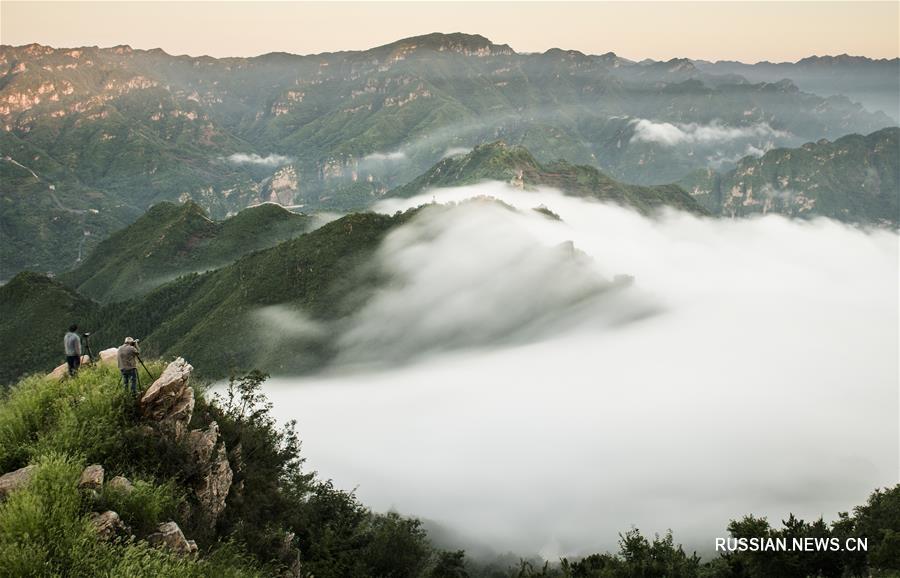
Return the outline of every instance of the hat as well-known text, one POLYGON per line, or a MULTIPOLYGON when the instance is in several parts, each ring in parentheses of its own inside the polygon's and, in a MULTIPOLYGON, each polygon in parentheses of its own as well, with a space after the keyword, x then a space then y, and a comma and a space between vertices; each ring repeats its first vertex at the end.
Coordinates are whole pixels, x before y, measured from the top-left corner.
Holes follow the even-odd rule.
POLYGON ((124 343, 128 344, 132 344, 136 342, 135 341, 132 337, 126 337, 124 341, 124 343))

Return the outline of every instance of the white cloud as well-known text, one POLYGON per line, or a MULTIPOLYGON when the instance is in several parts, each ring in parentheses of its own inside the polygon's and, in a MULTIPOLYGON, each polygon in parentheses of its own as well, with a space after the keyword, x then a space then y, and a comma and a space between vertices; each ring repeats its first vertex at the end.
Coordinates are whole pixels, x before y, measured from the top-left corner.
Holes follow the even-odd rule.
POLYGON ((473 149, 464 147, 451 147, 446 150, 441 157, 442 159, 451 157, 455 156, 464 155, 468 154, 473 149))
POLYGON ((635 130, 630 140, 640 142, 650 142, 668 146, 675 146, 683 144, 708 144, 725 143, 745 139, 774 138, 789 137, 789 133, 775 129, 765 122, 761 122, 746 126, 728 126, 719 121, 714 121, 709 124, 656 122, 646 119, 633 119, 632 123, 635 130))
POLYGON ((406 160, 407 156, 405 152, 397 150, 399 151, 390 152, 386 153, 376 152, 369 154, 363 157, 363 161, 401 161, 406 160))
POLYGON ((729 167, 735 165, 742 159, 748 156, 761 157, 767 152, 775 147, 774 142, 770 141, 758 146, 751 144, 747 144, 744 150, 729 155, 723 152, 719 151, 707 158, 709 166, 717 170, 725 167, 729 167))
POLYGON ((896 484, 898 380, 898 234, 885 231, 866 232, 823 219, 804 223, 773 216, 734 221, 698 218, 672 211, 652 220, 625 209, 543 191, 532 194, 494 184, 432 191, 417 199, 384 201, 377 209, 389 213, 435 199, 446 203, 488 193, 522 209, 518 213, 486 203, 424 213, 389 236, 373 262, 395 277, 354 319, 342 339, 342 361, 414 359, 379 370, 271 380, 267 388, 279 419, 298 419, 307 463, 378 510, 392 509, 434 520, 498 551, 541 552, 549 557, 615 548, 619 533, 636 524, 646 535, 671 529, 689 548, 708 553, 731 519, 750 513, 780 520, 790 512, 807 518, 828 517, 862 503, 875 487, 896 484), (594 292, 617 273, 634 274, 634 287, 611 295, 594 292), (556 249, 569 239, 588 256, 573 259, 556 249), (549 220, 529 209, 543 203, 563 219, 549 220))
POLYGON ((275 167, 287 164, 294 160, 290 157, 276 154, 270 154, 264 157, 257 154, 236 153, 227 157, 228 161, 235 165, 250 164, 271 167, 275 167))

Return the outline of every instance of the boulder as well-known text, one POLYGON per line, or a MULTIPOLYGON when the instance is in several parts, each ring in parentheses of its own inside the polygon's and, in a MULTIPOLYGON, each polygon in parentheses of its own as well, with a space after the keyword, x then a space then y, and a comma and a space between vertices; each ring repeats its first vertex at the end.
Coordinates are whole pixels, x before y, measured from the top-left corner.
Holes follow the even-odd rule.
POLYGON ((140 407, 143 415, 148 419, 157 423, 161 429, 179 439, 184 435, 191 418, 194 406, 193 389, 188 384, 193 367, 182 358, 178 358, 168 365, 160 377, 149 387, 140 400, 140 407))
POLYGON ((118 362, 117 355, 118 349, 114 347, 103 350, 99 352, 99 363, 102 365, 113 365, 117 366, 118 362))
POLYGON ((81 474, 78 485, 79 489, 88 490, 94 490, 98 491, 102 488, 104 480, 104 470, 102 466, 98 464, 94 464, 86 467, 81 474))
POLYGON ((206 430, 193 430, 187 434, 186 443, 194 460, 201 468, 200 476, 194 487, 194 491, 210 525, 214 524, 217 518, 225 508, 225 501, 230 489, 233 478, 233 472, 230 466, 224 442, 220 442, 217 422, 212 422, 206 430))
MULTIPOLYGON (((48 378, 59 380, 61 380, 68 376, 68 367, 67 363, 63 363, 63 364, 56 367, 53 371, 48 374, 48 378)), ((81 364, 85 365, 89 363, 91 359, 86 355, 81 356, 81 364)))
POLYGON ((130 529, 125 525, 118 514, 114 511, 109 510, 101 513, 91 513, 89 517, 90 521, 101 538, 105 540, 110 540, 120 534, 126 534, 130 533, 130 529))
POLYGON ((153 546, 164 547, 178 554, 187 555, 197 552, 197 544, 192 540, 187 540, 176 522, 170 521, 159 525, 156 532, 147 536, 147 542, 153 546))
POLYGON ((108 482, 107 487, 114 490, 121 492, 125 494, 129 494, 134 491, 134 487, 132 483, 126 478, 122 476, 116 476, 108 482))
POLYGON ((27 466, 0 476, 0 500, 4 499, 12 492, 26 485, 30 480, 36 467, 32 465, 27 466))

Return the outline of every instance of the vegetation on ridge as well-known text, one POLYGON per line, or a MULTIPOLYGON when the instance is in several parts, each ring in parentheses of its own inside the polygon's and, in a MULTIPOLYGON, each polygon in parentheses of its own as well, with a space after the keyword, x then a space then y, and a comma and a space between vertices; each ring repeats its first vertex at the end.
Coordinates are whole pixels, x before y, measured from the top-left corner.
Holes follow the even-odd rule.
POLYGON ((541 186, 555 188, 568 195, 621 204, 635 209, 646 214, 666 206, 698 214, 709 213, 686 192, 676 185, 646 186, 631 185, 614 180, 593 167, 585 165, 574 165, 562 160, 544 164, 539 163, 526 148, 519 146, 510 146, 502 141, 476 146, 470 153, 445 158, 413 181, 386 193, 385 197, 411 197, 433 188, 469 185, 488 180, 502 181, 524 189, 531 189, 541 186))
MULTIPOLYGON (((820 520, 808 522, 791 517, 777 529, 762 518, 748 516, 731 522, 727 529, 731 538, 868 538, 868 552, 734 552, 703 561, 676 544, 671 534, 648 539, 634 528, 621 535, 620 551, 546 563, 535 561, 473 561, 459 551, 444 551, 431 544, 419 521, 393 513, 373 514, 353 496, 305 469, 293 423, 279 429, 259 388, 266 376, 256 371, 231 381, 223 396, 213 399, 195 387, 197 402, 190 426, 202 429, 215 419, 232 462, 240 460, 223 515, 211 529, 203 524, 190 490, 195 469, 184 443, 156 434, 135 411, 135 399, 121 386, 118 372, 111 366, 84 367, 76 377, 59 381, 36 376, 21 381, 0 398, 0 474, 30 464, 37 466, 29 483, 0 502, 0 576, 172 576, 209 577, 286 576, 285 544, 299 549, 302 576, 333 578, 375 577, 472 578, 552 577, 567 578, 725 578, 895 576, 900 569, 900 485, 873 493, 867 503, 829 525, 820 520), (199 557, 183 557, 151 546, 144 540, 157 523, 172 519, 201 547, 199 557), (135 490, 127 496, 107 486, 97 493, 78 489, 78 479, 84 465, 98 462, 112 475, 124 475, 134 481, 135 490), (108 508, 118 511, 134 536, 103 542, 88 520, 89 511, 108 508)), ((163 367, 155 361, 149 366, 156 375, 163 367)), ((149 384, 149 375, 141 371, 142 383, 149 384)))
POLYGON ((212 221, 198 204, 189 201, 179 205, 166 202, 155 205, 137 221, 106 238, 78 267, 58 277, 61 282, 100 302, 128 300, 144 294, 167 282, 187 273, 202 272, 224 266, 249 253, 276 245, 309 229, 313 219, 309 216, 293 213, 275 204, 266 204, 246 209, 223 221, 212 221))

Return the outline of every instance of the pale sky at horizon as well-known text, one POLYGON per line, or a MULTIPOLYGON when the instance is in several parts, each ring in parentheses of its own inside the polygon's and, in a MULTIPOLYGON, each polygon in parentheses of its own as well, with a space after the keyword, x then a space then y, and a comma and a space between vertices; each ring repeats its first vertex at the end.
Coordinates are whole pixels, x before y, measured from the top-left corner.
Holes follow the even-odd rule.
POLYGON ((57 47, 129 45, 138 49, 161 48, 171 54, 223 56, 250 56, 279 51, 301 54, 367 49, 406 37, 435 32, 463 32, 481 35, 520 52, 540 52, 555 47, 597 54, 611 51, 630 59, 687 57, 695 59, 757 61, 794 61, 810 55, 848 54, 882 58, 900 57, 900 3, 896 2, 480 2, 156 2, 4 1, 0 1, 0 43, 18 45, 35 42, 57 47))

